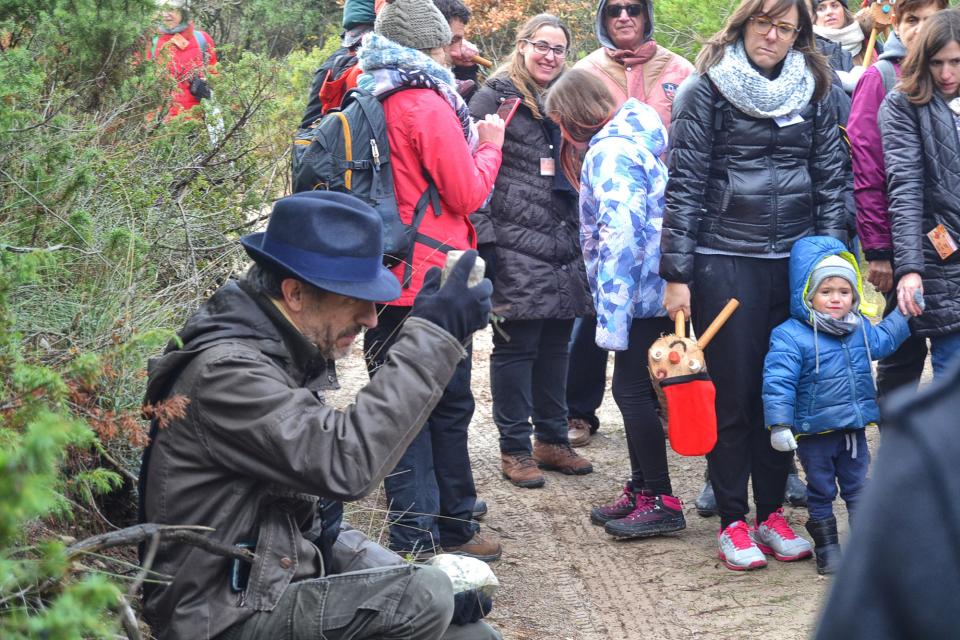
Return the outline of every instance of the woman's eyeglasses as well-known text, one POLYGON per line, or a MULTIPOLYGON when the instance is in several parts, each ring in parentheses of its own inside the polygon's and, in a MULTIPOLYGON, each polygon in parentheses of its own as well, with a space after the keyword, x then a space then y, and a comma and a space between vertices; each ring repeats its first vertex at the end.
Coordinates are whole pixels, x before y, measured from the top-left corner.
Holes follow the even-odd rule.
POLYGON ((532 46, 535 52, 541 55, 546 55, 551 52, 552 52, 557 59, 562 59, 566 57, 567 53, 567 48, 562 46, 552 46, 544 41, 532 41, 528 39, 523 39, 523 42, 525 42, 532 46))
POLYGON ((606 4, 604 10, 606 17, 611 18, 619 18, 622 12, 625 11, 629 17, 637 17, 643 12, 643 4, 606 4))
POLYGON ((749 21, 753 23, 755 31, 760 35, 767 35, 775 26, 778 37, 787 40, 793 38, 800 32, 800 28, 790 23, 778 22, 774 22, 768 17, 759 15, 749 17, 749 21))

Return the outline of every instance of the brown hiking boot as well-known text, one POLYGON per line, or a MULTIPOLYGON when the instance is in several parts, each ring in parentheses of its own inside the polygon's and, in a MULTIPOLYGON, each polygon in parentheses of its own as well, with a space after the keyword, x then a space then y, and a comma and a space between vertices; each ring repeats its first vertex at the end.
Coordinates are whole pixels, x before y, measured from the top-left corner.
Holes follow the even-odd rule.
POLYGON ((539 467, 543 469, 554 470, 569 475, 583 475, 591 473, 593 469, 592 464, 586 459, 578 454, 567 444, 552 444, 540 442, 535 440, 533 448, 533 457, 539 467))
POLYGON ((500 559, 502 552, 502 546, 497 540, 485 538, 477 531, 470 540, 461 545, 453 547, 444 547, 443 551, 447 553, 475 558, 487 562, 495 561, 500 559))
POLYGON ((520 454, 514 455, 501 453, 502 474, 511 481, 514 485, 525 488, 538 488, 543 486, 545 482, 545 478, 539 469, 537 464, 529 454, 520 454))
POLYGON ((580 447, 588 445, 590 442, 592 434, 591 425, 587 420, 580 418, 568 418, 568 436, 569 442, 572 447, 580 447))

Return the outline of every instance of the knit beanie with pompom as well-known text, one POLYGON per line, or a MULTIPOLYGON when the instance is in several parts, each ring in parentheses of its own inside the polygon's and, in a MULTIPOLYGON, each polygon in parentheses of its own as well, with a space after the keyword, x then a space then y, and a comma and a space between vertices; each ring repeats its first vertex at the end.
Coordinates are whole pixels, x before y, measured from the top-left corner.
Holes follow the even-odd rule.
POLYGON ((375 23, 375 32, 403 46, 419 50, 429 50, 449 44, 452 39, 452 32, 444 16, 431 0, 388 0, 377 16, 375 23))

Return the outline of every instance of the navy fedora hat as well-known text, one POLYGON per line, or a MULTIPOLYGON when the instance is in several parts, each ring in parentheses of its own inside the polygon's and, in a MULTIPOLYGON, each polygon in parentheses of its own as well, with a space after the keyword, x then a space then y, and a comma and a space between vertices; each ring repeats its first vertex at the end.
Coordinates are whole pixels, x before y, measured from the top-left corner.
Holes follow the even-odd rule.
POLYGON ((389 302, 399 297, 401 289, 398 279, 382 264, 383 237, 381 217, 374 208, 350 194, 327 191, 310 191, 283 198, 275 202, 266 230, 244 236, 239 240, 251 258, 260 265, 289 275, 324 290, 359 299, 380 302, 389 302))

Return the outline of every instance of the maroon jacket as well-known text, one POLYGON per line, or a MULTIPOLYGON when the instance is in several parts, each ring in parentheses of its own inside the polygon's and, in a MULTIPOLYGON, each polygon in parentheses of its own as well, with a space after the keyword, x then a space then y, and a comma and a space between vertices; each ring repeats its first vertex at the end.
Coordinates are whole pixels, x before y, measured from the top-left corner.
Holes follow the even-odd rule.
MULTIPOLYGON (((847 123, 847 134, 851 145, 857 232, 868 260, 891 260, 893 252, 890 216, 888 209, 885 166, 878 117, 880 106, 886 96, 886 92, 881 74, 875 66, 871 66, 862 76, 853 94, 850 114, 847 123)), ((893 63, 898 79, 900 75, 899 59, 894 57, 893 63)))

